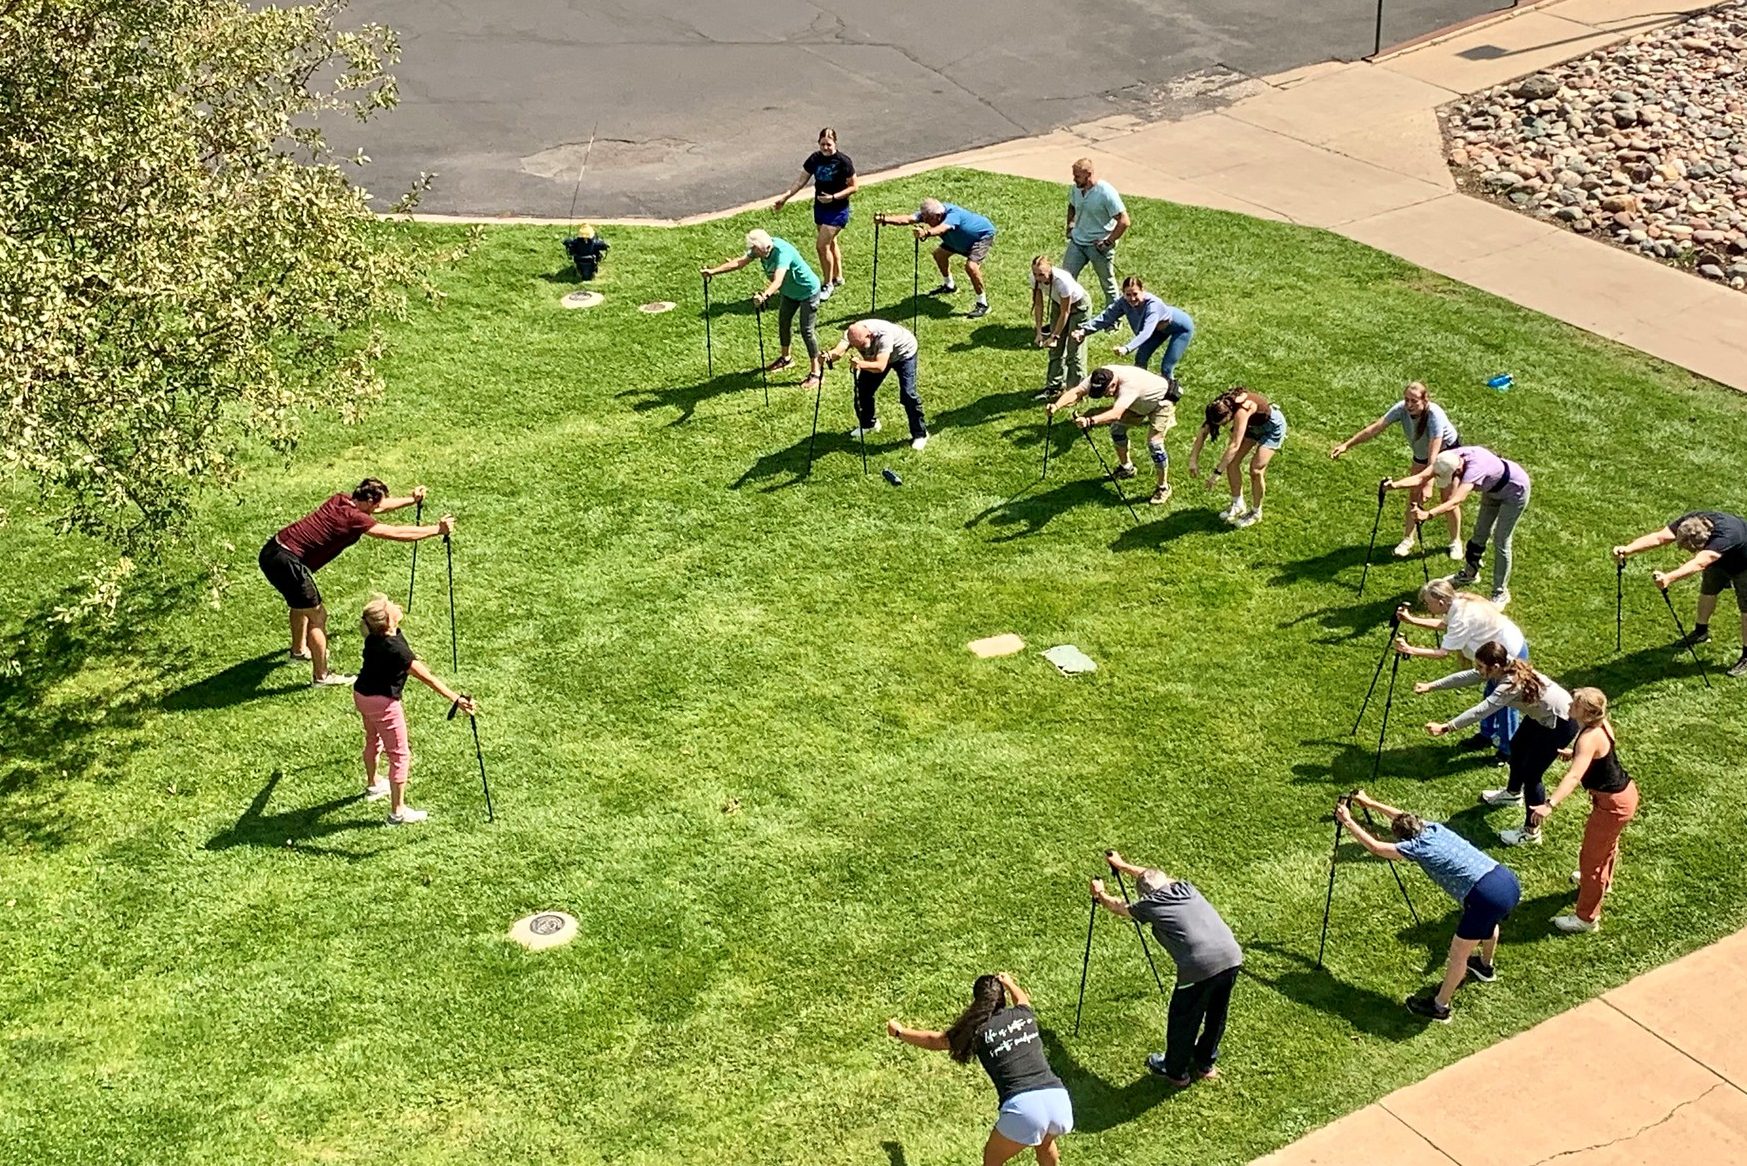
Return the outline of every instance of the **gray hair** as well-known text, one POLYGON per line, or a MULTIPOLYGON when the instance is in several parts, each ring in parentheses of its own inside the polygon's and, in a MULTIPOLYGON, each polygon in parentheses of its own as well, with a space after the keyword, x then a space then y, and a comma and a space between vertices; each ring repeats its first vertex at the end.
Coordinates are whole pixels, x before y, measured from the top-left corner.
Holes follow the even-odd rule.
POLYGON ((918 215, 924 217, 945 216, 945 206, 940 200, 933 198, 925 198, 921 203, 918 209, 918 215))
POLYGON ((1712 537, 1715 529, 1713 522, 1706 517, 1695 515, 1682 519, 1675 528, 1675 541, 1683 549, 1690 551, 1702 550, 1712 537))
POLYGON ((1149 868, 1144 870, 1137 876, 1136 885, 1142 895, 1147 895, 1170 886, 1174 881, 1167 874, 1157 869, 1149 868))
POLYGON ((745 236, 745 242, 749 251, 760 248, 769 248, 773 246, 772 237, 765 231, 761 229, 754 229, 747 232, 745 236))
POLYGON ((1440 452, 1433 463, 1433 476, 1440 487, 1449 487, 1462 465, 1462 458, 1460 452, 1446 450, 1440 452))

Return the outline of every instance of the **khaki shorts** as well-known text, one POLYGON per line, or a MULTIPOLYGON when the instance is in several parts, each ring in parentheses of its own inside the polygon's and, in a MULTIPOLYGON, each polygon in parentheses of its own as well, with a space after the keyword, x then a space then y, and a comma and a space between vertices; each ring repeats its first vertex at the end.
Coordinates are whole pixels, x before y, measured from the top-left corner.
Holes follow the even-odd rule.
POLYGON ((1130 428, 1148 425, 1148 439, 1157 438, 1162 440, 1176 424, 1175 403, 1166 402, 1150 415, 1127 413, 1111 425, 1111 435, 1113 440, 1121 441, 1126 439, 1130 428))

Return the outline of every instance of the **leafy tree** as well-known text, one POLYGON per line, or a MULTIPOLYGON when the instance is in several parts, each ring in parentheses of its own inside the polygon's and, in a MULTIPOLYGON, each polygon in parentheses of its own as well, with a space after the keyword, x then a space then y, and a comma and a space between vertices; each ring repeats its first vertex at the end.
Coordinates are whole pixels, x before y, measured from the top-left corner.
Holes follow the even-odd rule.
POLYGON ((0 417, 0 477, 35 481, 59 528, 102 538, 121 556, 90 580, 101 604, 113 607, 114 586, 135 556, 154 556, 184 538, 202 490, 234 484, 245 449, 262 444, 289 454, 308 415, 333 410, 350 420, 382 389, 375 370, 382 324, 404 311, 407 291, 423 287, 419 257, 404 237, 374 218, 370 194, 350 179, 369 159, 334 157, 319 127, 324 116, 368 117, 395 104, 396 39, 382 26, 341 30, 342 0, 285 8, 253 7, 238 0, 0 0, 0 383, 7 399, 0 417))

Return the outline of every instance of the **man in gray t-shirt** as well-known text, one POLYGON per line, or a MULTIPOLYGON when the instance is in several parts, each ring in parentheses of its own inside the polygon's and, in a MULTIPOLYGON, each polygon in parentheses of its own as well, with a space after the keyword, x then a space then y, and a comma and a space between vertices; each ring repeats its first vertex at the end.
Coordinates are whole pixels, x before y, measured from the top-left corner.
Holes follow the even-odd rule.
POLYGON ((1169 1008, 1165 1053, 1148 1054, 1147 1069, 1179 1088, 1217 1075, 1216 1063, 1227 1020, 1231 994, 1244 956, 1227 923, 1191 883, 1169 877, 1160 870, 1132 865, 1112 850, 1105 857, 1112 869, 1134 875, 1140 898, 1128 904, 1107 894, 1101 880, 1091 881, 1093 899, 1115 914, 1150 924, 1154 937, 1176 964, 1177 980, 1169 1008))

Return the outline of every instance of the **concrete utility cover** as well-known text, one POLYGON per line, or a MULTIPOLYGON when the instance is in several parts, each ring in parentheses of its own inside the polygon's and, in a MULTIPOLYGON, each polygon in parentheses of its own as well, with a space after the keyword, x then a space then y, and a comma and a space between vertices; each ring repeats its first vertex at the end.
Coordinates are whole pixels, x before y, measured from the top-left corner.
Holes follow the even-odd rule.
POLYGON ((538 951, 564 944, 575 938, 578 932, 578 921, 567 913, 552 911, 530 915, 516 921, 509 930, 509 938, 532 951, 538 951))
POLYGON ((971 641, 967 645, 968 650, 978 657, 983 659, 1010 656, 1024 650, 1025 643, 1021 637, 1012 633, 1006 633, 971 641))
POLYGON ((656 301, 640 305, 639 311, 648 314, 657 314, 666 312, 676 308, 676 303, 669 301, 656 301))
POLYGON ((568 293, 561 300, 562 306, 568 309, 574 309, 591 308, 600 304, 604 298, 600 293, 585 290, 568 293))
POLYGON ((1042 652, 1043 656, 1058 668, 1063 674, 1068 675, 1096 671, 1097 665, 1092 659, 1074 645, 1060 645, 1042 652))

